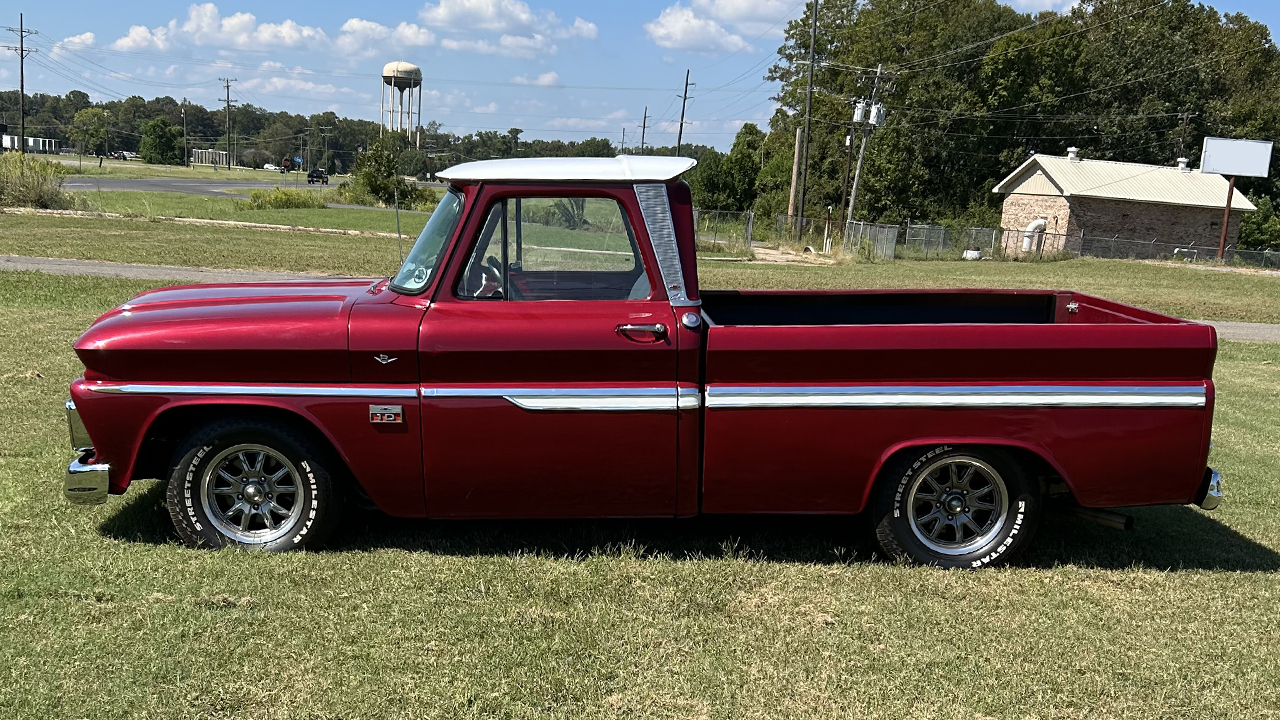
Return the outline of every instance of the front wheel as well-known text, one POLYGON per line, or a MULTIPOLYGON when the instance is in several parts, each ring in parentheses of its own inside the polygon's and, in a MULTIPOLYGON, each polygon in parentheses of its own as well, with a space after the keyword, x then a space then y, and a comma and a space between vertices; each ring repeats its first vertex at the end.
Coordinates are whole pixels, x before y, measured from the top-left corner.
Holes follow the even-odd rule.
POLYGON ((1009 562, 1029 545, 1043 509, 1038 479, 1030 478, 1019 463, 1005 451, 987 447, 941 446, 913 451, 886 470, 876 488, 872 509, 876 540, 890 557, 943 567, 981 567, 1009 562))
POLYGON ((243 547, 277 552, 321 544, 337 522, 340 505, 327 453, 288 425, 253 419, 228 419, 211 424, 191 434, 178 450, 178 458, 167 487, 167 505, 177 533, 187 545, 195 547, 243 547))

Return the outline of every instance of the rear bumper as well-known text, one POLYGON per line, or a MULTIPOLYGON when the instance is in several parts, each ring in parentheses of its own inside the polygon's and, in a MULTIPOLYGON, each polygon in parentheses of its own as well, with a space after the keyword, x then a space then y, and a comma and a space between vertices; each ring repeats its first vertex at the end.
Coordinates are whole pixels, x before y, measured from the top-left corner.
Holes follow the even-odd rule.
POLYGON ((1220 504, 1224 496, 1221 484, 1221 474, 1212 468, 1207 468, 1201 489, 1198 494, 1196 504, 1204 510, 1215 510, 1220 504))
POLYGON ((96 457, 92 442, 80 418, 74 402, 69 399, 65 405, 71 444, 80 457, 70 463, 64 481, 64 495, 69 502, 80 505, 91 505, 104 503, 108 497, 110 464, 93 462, 96 457))

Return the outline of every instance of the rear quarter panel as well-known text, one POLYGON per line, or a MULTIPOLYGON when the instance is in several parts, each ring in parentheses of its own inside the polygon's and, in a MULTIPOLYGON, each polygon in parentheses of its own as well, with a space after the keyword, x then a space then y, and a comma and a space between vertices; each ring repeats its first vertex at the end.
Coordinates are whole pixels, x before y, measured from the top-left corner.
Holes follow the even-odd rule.
POLYGON ((1100 507, 1190 502, 1199 486, 1207 456, 1214 387, 1209 379, 1217 346, 1213 328, 1189 323, 1130 320, 1127 324, 962 325, 710 327, 707 338, 706 384, 709 392, 724 386, 874 386, 953 385, 959 388, 996 385, 1139 386, 1151 385, 1205 388, 1204 407, 844 407, 706 408, 703 511, 717 513, 781 512, 852 513, 863 510, 879 469, 897 449, 945 443, 976 443, 1014 446, 1034 451, 1056 468, 1082 505, 1100 507))

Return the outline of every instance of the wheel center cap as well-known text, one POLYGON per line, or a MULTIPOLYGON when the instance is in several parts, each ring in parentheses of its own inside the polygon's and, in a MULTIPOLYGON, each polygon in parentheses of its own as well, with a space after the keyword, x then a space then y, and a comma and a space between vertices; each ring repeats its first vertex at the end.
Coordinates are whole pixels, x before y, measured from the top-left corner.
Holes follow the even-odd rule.
POLYGON ((265 495, 263 488, 256 483, 251 483, 244 486, 242 492, 246 500, 254 504, 261 503, 265 495))
POLYGON ((963 510, 964 504, 963 498, 957 495, 951 495, 944 502, 947 511, 953 514, 958 514, 963 510))

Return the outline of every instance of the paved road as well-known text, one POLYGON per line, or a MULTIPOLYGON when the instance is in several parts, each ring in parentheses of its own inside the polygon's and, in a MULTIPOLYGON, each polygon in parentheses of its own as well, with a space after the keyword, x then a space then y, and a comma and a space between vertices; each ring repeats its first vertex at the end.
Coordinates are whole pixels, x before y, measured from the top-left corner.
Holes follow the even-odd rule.
POLYGON ((8 255, 0 255, 0 270, 26 270, 62 275, 82 275, 104 277, 179 281, 201 283, 246 282, 309 279, 320 277, 333 277, 313 274, 261 271, 211 269, 174 266, 129 264, 100 261, 75 260, 8 255))
MULTIPOLYGON (((260 271, 211 269, 174 266, 146 265, 98 261, 43 258, 13 255, 0 255, 0 270, 21 270, 38 271, 53 274, 66 274, 143 279, 172 280, 203 283, 218 282, 243 282, 300 279, 327 277, 313 274, 260 271)), ((1280 343, 1280 324, 1267 324, 1219 321, 1201 321, 1216 327, 1221 338, 1235 341, 1280 343)))
POLYGON ((1229 340, 1248 342, 1280 342, 1280 325, 1221 321, 1200 321, 1212 325, 1217 329, 1219 337, 1229 340))

